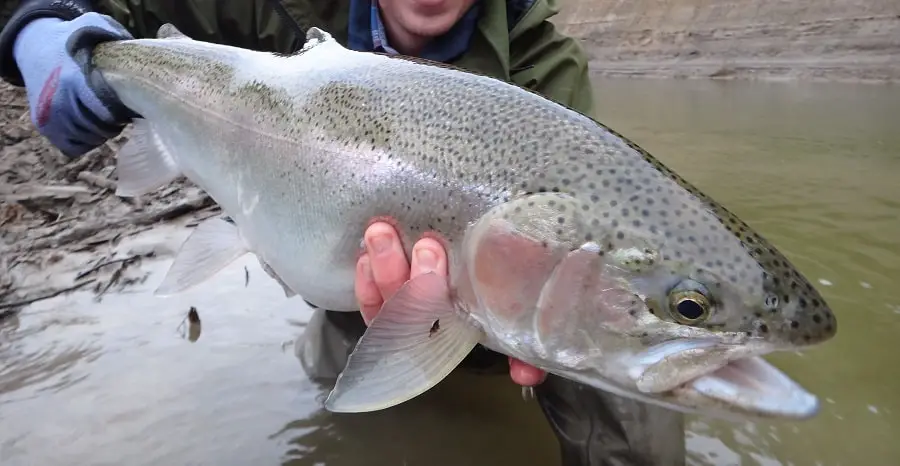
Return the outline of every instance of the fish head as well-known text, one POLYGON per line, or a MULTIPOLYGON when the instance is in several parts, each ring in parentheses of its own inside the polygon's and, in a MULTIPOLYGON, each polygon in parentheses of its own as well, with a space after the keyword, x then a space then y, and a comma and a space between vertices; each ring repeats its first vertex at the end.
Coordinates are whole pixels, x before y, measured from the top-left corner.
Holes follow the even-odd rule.
POLYGON ((662 399, 700 411, 737 413, 768 417, 807 418, 817 414, 818 399, 761 357, 772 352, 799 349, 827 341, 836 335, 836 320, 830 308, 816 289, 782 253, 738 218, 711 200, 688 194, 679 206, 679 220, 670 222, 655 235, 650 229, 630 228, 627 235, 631 240, 625 244, 613 244, 597 281, 615 284, 596 293, 601 296, 613 289, 622 295, 636 298, 639 303, 619 307, 618 314, 628 313, 638 317, 619 328, 623 334, 639 340, 640 344, 625 345, 632 349, 621 354, 619 371, 624 369, 642 394, 657 394, 662 399))
MULTIPOLYGON (((534 195, 498 208, 478 221, 466 237, 467 273, 460 295, 485 311, 484 324, 505 352, 546 370, 612 392, 686 412, 700 412, 721 417, 757 417, 808 418, 818 413, 818 399, 760 357, 771 352, 795 349, 826 341, 836 333, 836 320, 822 297, 783 255, 740 220, 710 200, 686 191, 681 198, 672 198, 668 221, 650 214, 633 223, 634 215, 595 215, 575 197, 557 193, 534 195)), ((621 200, 618 205, 639 213, 642 207, 621 200)))

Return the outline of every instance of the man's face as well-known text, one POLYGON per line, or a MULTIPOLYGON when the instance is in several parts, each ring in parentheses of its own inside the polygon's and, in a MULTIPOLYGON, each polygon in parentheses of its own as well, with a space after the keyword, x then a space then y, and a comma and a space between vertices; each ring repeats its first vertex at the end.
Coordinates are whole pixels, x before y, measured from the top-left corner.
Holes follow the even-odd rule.
POLYGON ((447 32, 477 0, 377 0, 388 27, 400 27, 408 33, 416 36, 429 37, 439 36, 447 32))

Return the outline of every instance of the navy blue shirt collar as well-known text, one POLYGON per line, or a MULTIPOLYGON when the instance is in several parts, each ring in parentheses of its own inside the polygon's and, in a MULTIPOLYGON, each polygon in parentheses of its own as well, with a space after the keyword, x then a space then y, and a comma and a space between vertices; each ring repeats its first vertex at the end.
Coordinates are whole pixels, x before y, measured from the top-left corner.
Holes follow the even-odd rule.
MULTIPOLYGON (((389 45, 381 17, 376 0, 351 0, 348 27, 348 47, 353 50, 381 52, 391 54, 399 53, 389 45)), ((467 51, 469 44, 477 26, 480 9, 480 1, 476 1, 461 19, 445 34, 435 38, 425 46, 419 57, 440 62, 448 62, 457 58, 467 51)))

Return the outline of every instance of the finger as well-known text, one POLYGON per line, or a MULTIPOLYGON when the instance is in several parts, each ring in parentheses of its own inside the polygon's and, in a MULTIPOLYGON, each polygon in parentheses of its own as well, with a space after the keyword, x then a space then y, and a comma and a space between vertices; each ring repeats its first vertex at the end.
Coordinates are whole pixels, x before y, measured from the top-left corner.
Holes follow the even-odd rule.
POLYGON ((383 222, 376 222, 366 230, 365 237, 366 248, 370 259, 371 268, 374 280, 384 300, 388 300, 409 278, 409 264, 401 244, 399 236, 392 226, 383 222))
POLYGON ((412 253, 412 262, 410 270, 410 279, 430 272, 433 272, 441 276, 447 276, 447 256, 444 247, 436 240, 429 238, 424 238, 415 243, 412 253))
POLYGON ((518 384, 524 386, 533 386, 542 383, 546 377, 546 372, 513 358, 509 358, 510 370, 510 375, 513 381, 518 384))
POLYGON ((370 259, 367 254, 363 254, 358 261, 356 270, 355 287, 356 298, 360 307, 360 310, 367 325, 372 321, 380 309, 383 303, 381 292, 375 282, 372 272, 370 259))

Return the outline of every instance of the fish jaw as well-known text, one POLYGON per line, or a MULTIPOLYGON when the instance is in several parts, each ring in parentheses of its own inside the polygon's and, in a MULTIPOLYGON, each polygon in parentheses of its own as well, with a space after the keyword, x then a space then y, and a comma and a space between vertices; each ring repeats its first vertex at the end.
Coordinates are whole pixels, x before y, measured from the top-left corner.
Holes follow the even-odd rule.
POLYGON ((637 390, 645 394, 658 394, 663 397, 670 397, 685 406, 693 406, 696 411, 712 413, 726 411, 725 417, 731 417, 737 414, 763 418, 780 418, 802 420, 813 417, 819 412, 819 399, 762 357, 776 349, 764 342, 751 342, 741 345, 724 344, 710 339, 677 339, 653 346, 631 358, 628 375, 637 390))
POLYGON ((671 340, 665 343, 646 347, 636 339, 613 333, 593 335, 582 334, 581 340, 594 345, 591 350, 574 347, 553 350, 531 334, 488 335, 485 346, 512 356, 546 371, 610 393, 677 411, 733 421, 752 419, 806 420, 816 416, 821 408, 817 397, 762 357, 778 350, 764 344, 751 348, 704 338, 671 340), (534 352, 534 346, 542 349, 534 352))
POLYGON ((699 399, 698 404, 712 405, 718 402, 733 409, 740 408, 747 413, 762 417, 772 417, 802 420, 810 419, 818 414, 820 409, 819 399, 770 363, 758 356, 733 361, 718 370, 694 380, 676 391, 680 397, 699 399))
POLYGON ((798 421, 813 418, 819 413, 821 405, 819 399, 760 356, 752 356, 728 362, 721 367, 663 392, 649 393, 639 390, 631 377, 622 375, 628 371, 616 371, 607 375, 593 369, 578 369, 555 366, 536 366, 549 372, 613 394, 684 413, 701 415, 736 422, 749 419, 777 419, 798 421))

